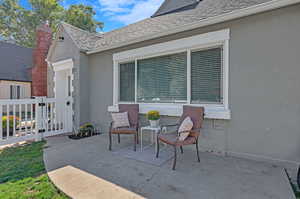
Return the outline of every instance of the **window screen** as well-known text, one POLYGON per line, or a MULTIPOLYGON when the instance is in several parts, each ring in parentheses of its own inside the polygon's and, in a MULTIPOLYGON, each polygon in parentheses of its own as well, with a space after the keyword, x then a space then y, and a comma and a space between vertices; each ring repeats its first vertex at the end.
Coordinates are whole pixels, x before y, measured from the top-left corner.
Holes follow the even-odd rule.
POLYGON ((187 98, 187 60, 187 56, 186 52, 176 54, 158 57, 151 58, 138 61, 138 83, 137 98, 138 102, 149 102, 153 103, 158 102, 162 103, 165 102, 186 102, 187 98))
POLYGON ((222 48, 216 48, 212 49, 194 52, 191 53, 191 103, 199 104, 202 103, 222 103, 222 89, 221 91, 222 85, 222 48))
POLYGON ((121 64, 119 66, 119 81, 120 79, 119 86, 119 92, 120 90, 119 97, 119 101, 124 102, 134 102, 135 100, 135 62, 129 62, 131 63, 127 63, 121 64))

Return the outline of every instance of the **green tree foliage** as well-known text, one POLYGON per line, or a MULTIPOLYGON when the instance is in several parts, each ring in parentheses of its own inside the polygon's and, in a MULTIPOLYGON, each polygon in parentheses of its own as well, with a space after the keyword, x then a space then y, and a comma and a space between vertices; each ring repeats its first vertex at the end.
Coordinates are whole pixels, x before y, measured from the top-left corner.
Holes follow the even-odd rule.
POLYGON ((71 5, 69 8, 65 9, 59 3, 60 0, 28 0, 31 7, 30 9, 25 9, 19 4, 19 0, 0 0, 0 38, 4 38, 15 41, 17 44, 28 47, 33 47, 35 40, 35 31, 37 26, 48 21, 50 26, 54 33, 59 22, 64 21, 82 29, 92 32, 96 32, 98 28, 102 28, 104 23, 99 22, 94 19, 95 12, 91 6, 81 5, 83 4, 75 5, 71 5))

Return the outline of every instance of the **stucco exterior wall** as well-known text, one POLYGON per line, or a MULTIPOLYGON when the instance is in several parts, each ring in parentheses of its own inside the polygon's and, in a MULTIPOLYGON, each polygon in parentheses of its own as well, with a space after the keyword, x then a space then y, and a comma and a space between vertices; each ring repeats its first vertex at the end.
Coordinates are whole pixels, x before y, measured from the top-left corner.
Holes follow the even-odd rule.
MULTIPOLYGON (((58 37, 64 36, 64 41, 59 41, 55 44, 53 52, 48 61, 51 63, 53 63, 64 60, 68 59, 72 59, 73 61, 73 69, 72 73, 74 78, 72 83, 73 85, 73 94, 72 92, 73 100, 73 109, 74 113, 76 113, 74 116, 74 125, 78 127, 81 122, 80 115, 80 106, 81 102, 80 95, 80 80, 79 76, 80 72, 80 52, 76 45, 73 42, 69 36, 63 30, 58 37)), ((54 73, 51 67, 48 67, 48 97, 55 97, 54 89, 55 85, 54 78, 53 80, 54 74, 54 73)), ((86 100, 84 99, 84 97, 82 101, 86 100)))
POLYGON ((12 81, 0 80, 0 99, 10 99, 10 86, 13 85, 20 86, 21 90, 21 99, 31 98, 31 82, 26 82, 12 81))
POLYGON ((89 60, 86 54, 80 53, 80 66, 79 70, 80 78, 80 86, 79 84, 80 90, 80 124, 83 124, 87 122, 90 122, 90 104, 85 102, 89 102, 90 100, 90 95, 89 72, 89 60))
MULTIPOLYGON (((300 4, 293 6, 272 11, 216 25, 177 34, 166 37, 132 45, 126 47, 95 54, 89 55, 89 74, 86 80, 89 84, 90 93, 89 98, 85 98, 84 104, 89 104, 89 116, 91 120, 99 123, 107 133, 110 117, 107 108, 113 101, 113 53, 149 45, 227 28, 231 30, 230 49, 229 82, 229 104, 232 114, 231 120, 205 120, 200 145, 203 150, 219 152, 226 152, 230 154, 258 159, 281 160, 295 163, 300 161, 300 80, 299 76, 300 72, 300 41, 299 37, 300 29, 300 4)), ((170 117, 163 117, 162 123, 177 119, 170 117)))

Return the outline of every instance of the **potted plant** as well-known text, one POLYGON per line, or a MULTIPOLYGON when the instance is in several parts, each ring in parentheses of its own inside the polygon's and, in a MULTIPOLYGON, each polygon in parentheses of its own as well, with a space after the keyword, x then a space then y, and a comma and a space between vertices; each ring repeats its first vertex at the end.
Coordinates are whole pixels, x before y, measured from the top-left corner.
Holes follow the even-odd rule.
POLYGON ((90 136, 96 135, 95 128, 92 123, 86 123, 82 125, 77 129, 79 130, 75 129, 74 130, 74 134, 67 136, 71 139, 79 139, 87 137, 92 137, 90 136))
POLYGON ((152 110, 154 111, 149 111, 147 114, 147 119, 149 120, 151 128, 152 127, 158 127, 159 125, 160 115, 158 111, 152 110))
MULTIPOLYGON (((12 116, 3 116, 2 119, 2 123, 3 137, 12 136, 13 134, 14 123, 13 120, 14 122, 14 117, 12 116), (9 123, 9 132, 7 132, 7 120, 9 120, 8 125, 9 123)), ((15 126, 18 126, 19 122, 19 118, 17 117, 15 117, 15 126)))
POLYGON ((94 133, 94 126, 90 123, 87 123, 83 124, 81 127, 80 125, 79 131, 79 135, 80 133, 83 137, 87 136, 85 137, 92 136, 94 133))

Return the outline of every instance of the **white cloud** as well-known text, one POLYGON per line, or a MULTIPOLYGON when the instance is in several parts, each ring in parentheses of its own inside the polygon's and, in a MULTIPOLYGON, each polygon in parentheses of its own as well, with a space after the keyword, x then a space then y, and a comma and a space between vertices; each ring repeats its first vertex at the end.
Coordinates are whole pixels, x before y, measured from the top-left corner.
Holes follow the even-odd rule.
POLYGON ((131 6, 135 4, 137 0, 99 0, 99 2, 102 8, 101 10, 105 12, 115 12, 113 13, 127 12, 129 11, 128 6, 131 6))
POLYGON ((150 17, 158 8, 162 3, 165 0, 99 0, 99 2, 102 8, 101 10, 112 17, 112 19, 119 21, 127 25, 141 20, 150 17))

